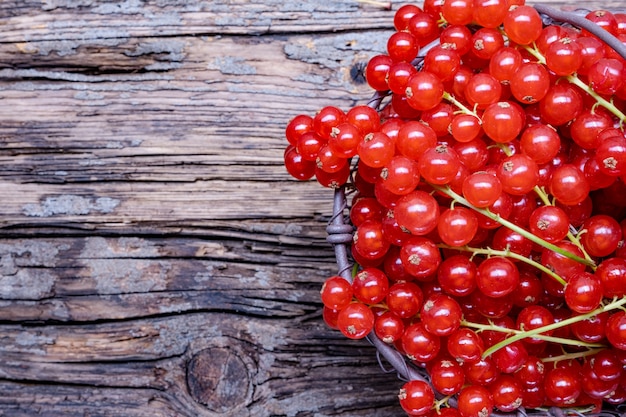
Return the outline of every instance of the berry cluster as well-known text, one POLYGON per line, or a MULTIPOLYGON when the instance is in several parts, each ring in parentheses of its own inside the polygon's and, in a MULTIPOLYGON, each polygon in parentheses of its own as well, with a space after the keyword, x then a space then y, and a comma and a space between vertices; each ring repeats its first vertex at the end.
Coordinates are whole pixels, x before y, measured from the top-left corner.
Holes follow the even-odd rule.
POLYGON ((626 14, 600 10, 580 16, 553 15, 569 21, 546 23, 550 8, 525 5, 523 0, 426 0, 422 6, 404 5, 394 15, 395 32, 388 38, 387 53, 371 58, 365 70, 367 82, 376 92, 371 103, 345 111, 329 105, 313 116, 299 114, 286 126, 287 147, 283 158, 288 172, 300 181, 314 178, 325 187, 354 190, 348 218, 354 229, 349 252, 356 265, 349 279, 342 275, 330 277, 321 289, 324 321, 350 339, 373 337, 392 347, 427 376, 406 382, 398 395, 402 407, 409 416, 485 417, 496 409, 507 414, 522 408, 560 407, 596 410, 626 402, 626 139, 623 125, 626 120, 626 14))

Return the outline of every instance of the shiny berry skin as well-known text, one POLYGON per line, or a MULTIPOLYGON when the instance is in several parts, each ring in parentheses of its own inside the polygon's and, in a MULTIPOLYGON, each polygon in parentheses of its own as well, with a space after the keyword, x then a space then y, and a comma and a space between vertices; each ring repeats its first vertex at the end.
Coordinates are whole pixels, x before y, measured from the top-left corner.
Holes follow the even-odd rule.
POLYGON ((447 245, 460 247, 466 245, 472 241, 478 229, 478 222, 476 214, 471 210, 467 208, 459 206, 454 207, 446 210, 439 217, 437 228, 439 236, 447 245))
POLYGON ((599 146, 597 147, 594 159, 600 171, 605 174, 614 177, 626 174, 626 139, 621 135, 619 136, 613 136, 601 140, 599 146))
POLYGON ((548 91, 551 85, 549 73, 544 66, 533 62, 522 64, 518 70, 513 76, 510 81, 511 94, 522 104, 530 104, 538 102, 544 98, 548 91))
POLYGON ((428 12, 418 12, 408 20, 407 30, 416 38, 419 46, 423 46, 426 45, 437 38, 439 34, 439 29, 436 18, 428 12))
POLYGON ((553 127, 543 124, 535 124, 526 128, 522 133, 520 137, 520 147, 522 152, 530 157, 539 165, 551 162, 558 154, 561 147, 561 138, 553 127))
POLYGON ((299 139, 304 133, 312 131, 313 127, 313 118, 307 115, 302 114, 294 117, 288 124, 285 129, 285 134, 287 139, 290 144, 295 146, 297 144, 299 139))
POLYGON ((421 362, 427 362, 434 359, 439 353, 441 345, 441 341, 439 337, 427 331, 422 322, 416 322, 406 327, 403 335, 401 339, 402 350, 413 360, 421 362))
POLYGON ((395 342, 401 338, 404 331, 405 325, 401 318, 391 311, 387 311, 375 318, 374 329, 376 335, 384 342, 390 344, 395 342))
POLYGON ((440 40, 441 44, 446 44, 451 45, 458 54, 462 56, 469 52, 472 34, 468 27, 463 25, 447 25, 442 31, 440 35, 440 40))
POLYGON ((388 279, 384 272, 376 268, 366 268, 357 273, 353 280, 352 286, 355 298, 360 301, 367 304, 376 304, 382 302, 387 296, 389 285, 388 279))
POLYGON ((622 239, 622 231, 618 222, 611 216, 599 214, 591 217, 584 221, 581 229, 587 231, 581 235, 580 241, 583 246, 589 255, 596 257, 606 257, 613 253, 617 248, 619 243, 622 239))
POLYGON ((623 367, 619 358, 615 351, 611 349, 603 349, 593 356, 590 361, 593 372, 597 375, 600 380, 607 381, 616 381, 620 379, 624 373, 623 367))
POLYGON ((387 55, 378 55, 371 58, 366 66, 365 75, 368 85, 375 90, 380 91, 384 91, 388 89, 387 80, 390 69, 394 61, 387 55))
POLYGON ((306 160, 302 156, 293 145, 288 145, 284 154, 284 164, 287 171, 294 178, 301 181, 306 181, 314 176, 316 169, 315 162, 306 160))
POLYGON ((474 0, 473 7, 473 21, 480 26, 487 28, 495 28, 501 25, 509 9, 508 0, 474 0))
POLYGON ((400 404, 403 410, 410 415, 425 415, 433 408, 435 397, 433 390, 427 382, 416 380, 412 380, 405 383, 398 394, 400 404))
POLYGON ((465 327, 461 327, 448 336, 447 342, 447 349, 450 354, 454 358, 462 363, 472 363, 480 361, 484 350, 484 345, 479 335, 470 329, 465 327))
POLYGON ((548 399, 558 406, 567 406, 575 403, 582 391, 582 387, 580 378, 573 368, 556 368, 549 371, 546 375, 544 383, 545 392, 548 399))
POLYGON ((569 164, 564 164, 554 169, 549 185, 549 192, 555 197, 557 201, 565 205, 575 205, 582 202, 588 195, 590 190, 590 186, 588 181, 580 170, 573 165, 569 164))
POLYGON ((562 76, 570 75, 577 71, 582 64, 582 46, 574 39, 568 37, 564 37, 550 44, 545 54, 546 62, 546 66, 557 75, 562 76))
POLYGON ((502 101, 489 105, 485 110, 482 117, 483 122, 482 126, 485 134, 495 142, 502 143, 510 142, 518 136, 524 126, 525 121, 522 112, 517 104, 507 101, 502 101))
POLYGON ((473 206, 481 208, 488 207, 495 203, 502 193, 502 185, 499 179, 495 175, 482 171, 481 171, 470 174, 464 181, 462 187, 463 195, 473 206))
POLYGON ((354 126, 364 135, 379 130, 381 121, 380 116, 376 110, 369 106, 365 105, 358 105, 351 108, 346 114, 346 121, 354 126))
POLYGON ((455 49, 449 45, 444 44, 440 44, 429 50, 424 58, 422 70, 433 74, 440 78, 441 81, 446 82, 451 81, 461 65, 461 57, 455 49))
POLYGON ((415 109, 422 111, 429 110, 437 106, 443 98, 444 88, 442 81, 435 75, 431 73, 423 71, 419 71, 410 77, 405 92, 407 99, 409 105, 415 109))
POLYGON ((423 155, 425 151, 437 145, 437 135, 433 129, 423 123, 416 121, 407 121, 400 127, 395 143, 397 149, 402 155, 417 161, 423 155))
POLYGON ((509 81, 522 64, 522 55, 518 50, 512 47, 503 47, 494 53, 489 62, 489 73, 500 82, 505 81, 509 81))
POLYGON ((624 82, 624 73, 625 71, 624 64, 618 60, 613 58, 602 58, 590 66, 587 75, 590 87, 599 94, 606 95, 610 95, 617 92, 624 82))
POLYGON ((488 389, 482 386, 474 385, 469 385, 462 389, 458 396, 458 403, 457 407, 462 417, 487 417, 491 414, 494 407, 494 403, 492 395, 488 389))
POLYGON ((439 283, 446 294, 457 297, 463 297, 468 295, 473 292, 476 287, 475 279, 477 267, 466 255, 455 255, 445 258, 441 263, 437 273, 439 283))
POLYGON ((412 4, 407 4, 402 6, 395 12, 393 21, 395 29, 398 31, 401 31, 406 29, 408 25, 408 21, 416 14, 422 12, 422 9, 416 5, 412 4))
POLYGON ((496 170, 496 175, 500 180, 504 192, 513 195, 524 195, 531 191, 537 185, 539 177, 539 169, 537 164, 533 159, 526 155, 522 154, 514 154, 502 160, 496 170))
POLYGON ((571 276, 565 288, 564 294, 564 298, 567 305, 571 310, 581 314, 587 313, 599 307, 600 303, 603 298, 603 290, 601 281, 598 277, 588 272, 584 271, 571 276))
POLYGON ((420 314, 420 318, 427 331, 439 337, 447 336, 459 328, 462 316, 461 308, 455 299, 445 294, 435 294, 424 301, 420 314))
POLYGON ((360 162, 372 168, 381 168, 388 164, 394 156, 395 150, 394 142, 390 139, 388 135, 381 131, 370 133, 364 136, 363 140, 358 144, 357 149, 358 155, 359 153, 360 162))
POLYGON ((598 266, 596 270, 595 275, 600 279, 604 293, 604 297, 609 298, 626 296, 626 259, 614 257, 603 260, 598 266))
POLYGON ((404 228, 414 235, 425 235, 434 230, 437 226, 438 220, 440 213, 439 205, 435 198, 429 193, 419 190, 415 190, 399 199, 394 210, 394 216, 400 226, 404 228))
POLYGON ((456 25, 466 25, 472 22, 473 18, 473 0, 450 0, 443 3, 441 11, 443 17, 449 24, 456 25))
POLYGON ((406 195, 413 191, 419 183, 420 178, 418 164, 415 160, 401 155, 395 155, 383 169, 381 172, 381 183, 389 192, 399 195, 406 195))
POLYGON ((399 282, 393 284, 389 289, 386 300, 389 310, 401 318, 411 318, 420 311, 423 303, 423 293, 419 286, 412 282, 399 282))
POLYGON ((528 352, 524 345, 521 341, 516 341, 501 348, 493 353, 492 357, 498 369, 504 373, 511 374, 519 370, 525 363, 529 356, 528 352))
POLYGON ((541 117, 544 122, 553 126, 559 126, 564 125, 576 118, 583 108, 583 100, 581 94, 570 83, 560 83, 552 86, 550 88, 539 104, 541 117))
POLYGON ((431 378, 431 382, 436 391, 445 395, 453 395, 458 393, 462 388, 465 381, 465 375, 463 369, 459 363, 453 360, 444 359, 436 362, 430 367, 429 372, 431 378))
MULTIPOLYGON (((478 109, 483 109, 494 103, 498 102, 501 98, 502 94, 502 87, 499 81, 489 74, 485 73, 479 73, 472 76, 465 87, 464 94, 465 98, 472 107, 476 105, 478 109)), ((486 123, 484 118, 482 123, 486 123)))
POLYGON ((543 26, 542 20, 538 12, 533 7, 524 5, 510 9, 503 21, 504 30, 511 41, 520 45, 527 45, 533 42, 540 36, 543 26))
POLYGON ((382 224, 380 221, 372 220, 365 220, 357 229, 353 237, 353 247, 360 255, 368 259, 378 259, 385 255, 390 245, 383 237, 382 224))
POLYGON ((531 214, 529 220, 529 230, 535 235, 551 243, 560 241, 566 237, 569 231, 570 221, 566 213, 562 208, 555 206, 542 206, 535 209, 531 214))
POLYGON ((450 183, 456 175, 459 169, 461 162, 457 153, 453 148, 444 144, 440 144, 426 150, 421 156, 418 162, 419 171, 424 180, 430 183, 441 185, 450 183))
POLYGON ((332 129, 330 136, 328 140, 329 149, 336 155, 343 158, 350 158, 356 155, 357 151, 357 146, 362 139, 362 135, 359 129, 350 123, 344 122, 332 129))
POLYGON ((493 256, 480 263, 477 270, 476 281, 478 289, 484 294, 489 297, 496 298, 503 297, 513 292, 519 283, 519 272, 516 265, 507 258, 498 256, 493 256))
POLYGON ((327 279, 323 285, 320 292, 322 301, 325 306, 331 309, 340 310, 347 306, 352 301, 353 295, 352 287, 349 281, 339 276, 334 276, 327 279))
MULTIPOLYGON (((540 305, 532 305, 524 308, 520 311, 516 319, 516 325, 519 330, 532 330, 553 324, 554 320, 553 314, 547 308, 540 305)), ((523 342, 534 344, 542 343, 542 340, 537 338, 525 338, 523 342)), ((547 331, 540 334, 548 336, 552 335, 553 331, 547 331)))
POLYGON ((522 388, 519 380, 511 375, 501 374, 493 383, 488 386, 493 398, 495 408, 504 412, 512 412, 519 408, 522 404, 522 388))
POLYGON ((341 310, 340 311, 337 320, 337 326, 344 336, 351 339, 359 339, 363 338, 372 331, 375 319, 374 314, 368 306, 362 303, 355 302, 350 304, 341 310))
POLYGON ((407 273, 421 281, 428 281, 436 272, 441 262, 441 255, 439 249, 432 240, 420 236, 416 236, 407 240, 401 247, 400 256, 404 267, 407 273))

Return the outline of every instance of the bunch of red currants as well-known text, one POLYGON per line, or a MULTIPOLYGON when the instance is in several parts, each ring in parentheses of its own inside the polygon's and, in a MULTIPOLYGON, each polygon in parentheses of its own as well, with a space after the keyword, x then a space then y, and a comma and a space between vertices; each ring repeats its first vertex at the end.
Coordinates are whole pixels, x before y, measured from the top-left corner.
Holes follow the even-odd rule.
POLYGON ((485 417, 496 411, 514 414, 518 409, 567 408, 583 412, 621 405, 626 399, 626 139, 623 127, 626 120, 626 14, 602 10, 572 15, 514 0, 426 0, 421 7, 411 4, 400 7, 394 15, 395 32, 388 38, 386 54, 371 57, 365 70, 367 82, 376 92, 371 103, 344 110, 329 105, 314 115, 298 115, 286 126, 287 147, 283 157, 288 172, 299 181, 315 178, 322 186, 352 191, 349 220, 354 229, 349 253, 356 264, 350 280, 339 275, 328 278, 321 290, 325 323, 352 339, 373 337, 392 347, 427 377, 406 382, 397 397, 409 416, 485 417))

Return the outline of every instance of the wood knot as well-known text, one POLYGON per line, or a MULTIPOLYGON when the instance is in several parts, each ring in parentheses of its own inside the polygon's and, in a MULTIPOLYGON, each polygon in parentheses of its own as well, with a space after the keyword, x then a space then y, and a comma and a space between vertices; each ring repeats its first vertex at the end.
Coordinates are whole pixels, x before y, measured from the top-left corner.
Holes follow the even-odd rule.
POLYGON ((247 400, 250 381, 247 367, 243 361, 236 353, 229 349, 216 347, 206 349, 199 352, 191 358, 187 365, 187 384, 191 395, 198 403, 202 404, 212 411, 219 413, 229 412, 238 407, 247 400))

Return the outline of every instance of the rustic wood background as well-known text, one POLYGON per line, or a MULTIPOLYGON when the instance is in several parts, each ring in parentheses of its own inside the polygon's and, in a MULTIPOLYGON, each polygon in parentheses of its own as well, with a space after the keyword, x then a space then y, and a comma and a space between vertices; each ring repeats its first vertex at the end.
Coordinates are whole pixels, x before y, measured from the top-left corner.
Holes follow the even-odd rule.
MULTIPOLYGON (((399 416, 395 395, 402 382, 381 370, 373 349, 364 342, 351 342, 324 327, 318 295, 320 284, 335 268, 332 252, 324 240, 332 193, 313 184, 292 182, 282 167, 283 129, 290 118, 332 104, 347 110, 372 94, 353 70, 383 49, 392 27, 392 11, 351 0, 241 0, 3 0, 0 4, 0 374, 0 416, 399 416)), ((590 1, 585 7, 615 7, 624 2, 590 1)), ((561 7, 565 1, 545 1, 561 7)))

